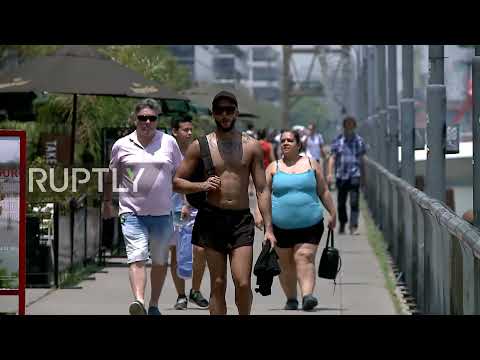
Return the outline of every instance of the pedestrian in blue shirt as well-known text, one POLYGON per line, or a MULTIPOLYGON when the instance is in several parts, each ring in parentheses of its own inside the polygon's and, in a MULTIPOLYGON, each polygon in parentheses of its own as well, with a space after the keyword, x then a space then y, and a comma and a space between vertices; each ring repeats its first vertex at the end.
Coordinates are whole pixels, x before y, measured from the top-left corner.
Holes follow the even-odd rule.
POLYGON ((343 121, 344 132, 335 138, 331 146, 331 154, 329 162, 327 181, 331 185, 335 179, 338 195, 337 199, 338 217, 340 225, 339 232, 341 234, 345 233, 345 227, 348 220, 346 205, 348 195, 350 195, 350 219, 349 226, 351 234, 358 235, 359 197, 359 192, 360 186, 364 184, 365 166, 364 158, 366 151, 366 146, 363 139, 355 133, 356 125, 355 117, 347 116, 343 121))

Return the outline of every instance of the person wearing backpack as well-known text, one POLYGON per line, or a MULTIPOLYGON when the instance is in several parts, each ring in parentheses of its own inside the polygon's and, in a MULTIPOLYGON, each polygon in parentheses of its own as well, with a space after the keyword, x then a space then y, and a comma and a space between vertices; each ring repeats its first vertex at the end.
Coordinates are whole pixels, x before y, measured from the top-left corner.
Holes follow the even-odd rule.
POLYGON ((224 315, 228 312, 225 298, 227 283, 227 261, 230 260, 230 267, 235 288, 235 301, 239 315, 250 315, 253 297, 251 285, 251 278, 253 258, 254 220, 250 211, 248 188, 250 175, 252 175, 260 210, 265 221, 265 231, 264 240, 269 242, 273 248, 276 242, 272 227, 270 200, 265 184, 265 173, 263 163, 263 151, 257 140, 235 129, 235 123, 239 113, 237 100, 234 94, 223 90, 215 96, 212 102, 213 117, 216 124, 216 130, 194 142, 188 147, 185 158, 177 171, 173 182, 175 191, 187 194, 206 193, 206 199, 199 209, 195 222, 192 235, 192 243, 204 247, 211 281, 210 315, 224 315), (192 177, 202 162, 207 164, 204 171, 210 176, 205 180, 198 179, 192 182, 192 177), (208 166, 209 161, 212 166, 208 166))
MULTIPOLYGON (((174 231, 170 242, 171 256, 171 263, 170 268, 173 281, 178 295, 177 300, 174 306, 175 310, 183 310, 187 309, 188 301, 192 302, 202 308, 207 308, 209 303, 200 292, 200 288, 206 265, 205 252, 203 248, 191 244, 191 235, 194 221, 198 210, 191 206, 186 200, 184 194, 174 192, 172 196, 173 206, 173 215, 174 231), (181 261, 182 253, 190 263, 183 265, 189 268, 186 275, 182 273, 182 268, 179 269, 177 260, 181 261), (185 291, 185 278, 192 278, 192 287, 190 291, 188 300, 185 291)), ((192 140, 193 124, 191 115, 184 115, 180 117, 174 117, 171 124, 172 134, 176 139, 183 157, 192 140)))
MULTIPOLYGON (((324 231, 324 207, 329 211, 328 228, 334 230, 336 223, 336 210, 331 195, 324 179, 321 164, 307 156, 300 155, 302 145, 300 135, 297 131, 293 130, 283 131, 280 139, 283 157, 269 165, 266 170, 267 189, 271 191, 272 207, 272 219, 274 234, 277 241, 277 251, 281 271, 279 275, 280 283, 287 299, 284 310, 297 310, 299 304, 297 298, 297 280, 300 287, 302 299, 302 310, 311 311, 317 306, 318 300, 313 294, 316 280, 315 259, 319 243, 324 231)), ((256 225, 261 227, 263 222, 262 215, 256 212, 256 225)))

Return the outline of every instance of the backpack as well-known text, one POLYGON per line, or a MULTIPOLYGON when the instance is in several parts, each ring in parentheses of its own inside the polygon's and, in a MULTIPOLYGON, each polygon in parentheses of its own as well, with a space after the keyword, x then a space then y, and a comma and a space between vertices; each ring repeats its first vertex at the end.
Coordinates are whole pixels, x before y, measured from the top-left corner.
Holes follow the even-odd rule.
MULTIPOLYGON (((215 171, 208 143, 206 136, 203 136, 198 139, 200 148, 200 153, 201 159, 189 180, 193 182, 203 182, 208 178, 215 175, 215 171), (208 175, 205 178, 205 172, 208 175)), ((201 192, 187 194, 186 198, 189 204, 196 209, 200 209, 205 206, 207 198, 207 192, 203 191, 201 192)))

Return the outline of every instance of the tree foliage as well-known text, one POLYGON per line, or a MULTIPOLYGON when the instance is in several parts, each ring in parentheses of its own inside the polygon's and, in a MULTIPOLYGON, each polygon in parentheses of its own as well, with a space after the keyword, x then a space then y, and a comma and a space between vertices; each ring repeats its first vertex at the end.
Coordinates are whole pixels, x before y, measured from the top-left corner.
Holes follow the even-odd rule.
POLYGON ((306 126, 312 122, 316 124, 318 130, 321 131, 325 129, 328 125, 328 117, 329 115, 327 106, 323 103, 321 99, 314 97, 303 97, 294 105, 290 111, 290 123, 293 125, 301 125, 306 126))
MULTIPOLYGON (((106 96, 78 96, 76 136, 76 160, 80 161, 85 153, 93 158, 95 163, 100 163, 101 149, 101 133, 103 127, 123 127, 128 126, 127 120, 134 106, 138 99, 117 98, 106 96)), ((190 86, 188 70, 177 62, 164 46, 154 45, 107 45, 97 47, 98 51, 127 67, 142 74, 145 78, 156 81, 174 90, 180 90, 190 86)), ((35 108, 37 116, 35 124, 31 126, 21 124, 15 128, 29 128, 30 139, 34 142, 32 147, 35 151, 29 151, 29 159, 33 160, 37 156, 38 141, 41 133, 70 134, 71 113, 73 102, 73 96, 63 95, 50 95, 45 98, 40 98, 35 101, 35 108)), ((6 48, 16 50, 20 58, 26 58, 51 54, 61 46, 55 45, 0 45, 0 55, 5 53, 6 48)), ((2 123, 3 126, 12 124, 2 123)), ((165 120, 162 125, 167 125, 165 120)))
MULTIPOLYGON (((75 142, 75 162, 82 164, 84 158, 89 158, 93 164, 101 165, 102 143, 102 129, 110 127, 126 127, 130 125, 128 119, 138 99, 118 98, 107 96, 78 96, 75 142)), ((189 74, 187 68, 177 62, 176 58, 172 56, 164 46, 156 45, 106 45, 95 47, 98 51, 127 67, 142 74, 146 79, 156 81, 174 90, 179 91, 190 86, 189 74)), ((36 121, 32 123, 22 123, 14 121, 2 122, 2 128, 25 129, 27 133, 29 165, 47 168, 40 157, 42 150, 39 143, 41 134, 49 134, 70 135, 73 101, 73 95, 50 95, 37 98, 34 102, 34 107, 36 114, 36 121)), ((0 61, 6 54, 6 50, 14 50, 22 60, 37 56, 51 54, 62 46, 60 45, 0 45, 0 61)), ((30 195, 31 200, 39 200, 44 196, 60 201, 66 201, 65 195, 57 199, 59 195, 50 193, 46 195, 36 192, 30 195)), ((159 127, 170 127, 170 118, 162 118, 159 122, 159 127)), ((58 171, 63 172, 62 167, 58 171)))

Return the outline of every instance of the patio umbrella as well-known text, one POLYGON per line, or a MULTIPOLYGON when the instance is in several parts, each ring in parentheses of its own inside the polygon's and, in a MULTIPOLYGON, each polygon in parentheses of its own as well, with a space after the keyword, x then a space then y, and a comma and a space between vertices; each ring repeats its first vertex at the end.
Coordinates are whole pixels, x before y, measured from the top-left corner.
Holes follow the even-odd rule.
POLYGON ((68 45, 58 50, 54 55, 38 57, 26 62, 10 72, 0 74, 0 93, 13 93, 44 92, 60 94, 73 94, 72 122, 71 137, 72 143, 70 159, 73 165, 77 108, 77 95, 96 95, 122 97, 150 98, 159 99, 164 111, 168 111, 170 101, 182 101, 186 103, 188 99, 161 85, 157 82, 145 79, 142 75, 110 59, 93 48, 83 45, 68 45))

